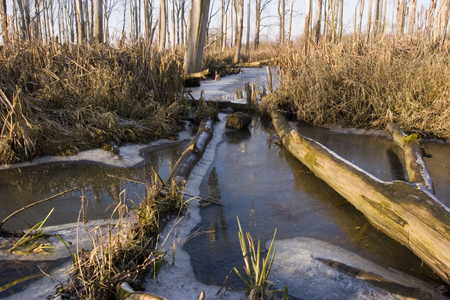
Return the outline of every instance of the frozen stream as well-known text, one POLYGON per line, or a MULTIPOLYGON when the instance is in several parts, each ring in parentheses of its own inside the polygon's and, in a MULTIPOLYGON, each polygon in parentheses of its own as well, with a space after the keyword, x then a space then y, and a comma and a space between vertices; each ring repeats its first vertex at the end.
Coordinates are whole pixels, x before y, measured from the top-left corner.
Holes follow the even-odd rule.
MULTIPOLYGON (((219 114, 221 121, 215 125, 213 138, 203 158, 193 170, 186 187, 189 192, 206 198, 210 196, 221 199, 226 205, 222 207, 213 205, 201 206, 193 201, 189 213, 175 227, 167 226, 162 238, 167 238, 164 247, 169 251, 168 260, 156 282, 148 277, 146 291, 171 299, 198 299, 201 291, 206 291, 206 299, 243 299, 244 293, 230 291, 215 295, 228 275, 228 287, 242 287, 242 282, 231 270, 235 267, 241 269, 243 262, 238 240, 236 216, 240 219, 243 229, 266 245, 277 227, 276 244, 278 248, 271 279, 280 288, 289 283, 290 299, 403 299, 366 281, 353 278, 322 263, 315 258, 329 259, 378 274, 406 286, 420 288, 424 291, 424 299, 440 298, 439 293, 444 288, 434 278, 431 270, 406 248, 372 227, 363 215, 344 199, 311 173, 279 144, 269 120, 255 118, 250 129, 246 131, 229 130, 224 127, 227 110, 219 114), (177 246, 174 266, 172 262, 171 246, 174 241, 177 246)), ((151 168, 157 169, 164 179, 188 143, 186 133, 177 144, 157 144, 140 147, 129 146, 121 151, 122 158, 87 154, 79 162, 55 162, 2 170, 0 174, 1 201, 0 218, 25 205, 76 185, 84 187, 83 194, 71 194, 42 207, 38 206, 28 215, 7 223, 6 229, 16 229, 25 227, 42 219, 52 206, 60 209, 48 225, 62 224, 75 221, 80 207, 80 196, 85 196, 91 208, 89 219, 109 218, 110 213, 104 211, 119 201, 119 193, 125 189, 127 198, 137 202, 143 191, 139 185, 106 176, 109 174, 146 180, 151 168)), ((373 131, 362 134, 349 134, 338 128, 330 129, 318 128, 299 123, 293 124, 300 133, 318 141, 350 161, 383 180, 404 180, 405 174, 402 158, 395 144, 373 131)), ((236 98, 236 86, 255 81, 260 88, 265 84, 265 68, 245 70, 243 74, 222 78, 220 82, 208 81, 192 93, 196 99, 203 88, 207 98, 243 101, 236 98)), ((450 205, 450 147, 440 144, 424 144, 426 150, 434 156, 425 160, 435 185, 437 196, 445 205, 450 205)), ((55 257, 27 258, 40 260, 50 273, 63 275, 64 264, 64 250, 55 257)), ((24 292, 12 295, 13 299, 35 298, 36 290, 46 280, 49 290, 56 284, 46 279, 42 279, 29 286, 24 292)), ((10 277, 2 267, 0 278, 10 277)), ((7 263, 12 258, 4 257, 4 265, 13 270, 7 263)), ((0 293, 0 298, 9 295, 0 293)))

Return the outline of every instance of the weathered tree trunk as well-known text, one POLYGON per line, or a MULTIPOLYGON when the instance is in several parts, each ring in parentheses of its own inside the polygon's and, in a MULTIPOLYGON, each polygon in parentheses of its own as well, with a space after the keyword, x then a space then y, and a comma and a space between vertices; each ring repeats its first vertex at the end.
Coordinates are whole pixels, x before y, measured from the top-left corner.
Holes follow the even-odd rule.
POLYGON ((314 140, 301 136, 297 131, 293 130, 280 112, 274 110, 271 115, 274 126, 284 146, 319 178, 328 184, 363 213, 374 226, 410 249, 421 259, 431 267, 445 282, 450 283, 450 257, 447 252, 450 247, 450 209, 445 206, 431 193, 420 184, 415 185, 401 181, 385 182, 378 179, 342 158, 314 140))
POLYGON ((279 44, 282 45, 284 44, 285 28, 285 8, 286 0, 278 0, 278 7, 279 27, 279 44))
POLYGON ((288 40, 288 44, 290 47, 291 37, 292 24, 293 8, 293 0, 291 0, 290 6, 289 21, 288 35, 287 42, 288 40))
POLYGON ((103 0, 94 0, 94 38, 95 42, 99 43, 103 43, 104 42, 103 21, 103 0))
POLYGON ((246 38, 246 50, 247 54, 249 52, 250 42, 250 20, 251 4, 251 0, 246 0, 248 1, 247 10, 247 21, 246 38))
POLYGON ((371 36, 372 18, 372 9, 373 11, 372 4, 373 0, 369 0, 368 15, 367 32, 367 42, 370 42, 371 40, 371 36))
POLYGON ((233 63, 238 63, 240 59, 240 55, 242 43, 243 27, 243 17, 244 11, 243 13, 244 0, 239 0, 238 3, 238 12, 239 18, 237 26, 238 29, 236 38, 235 53, 233 60, 233 63))
POLYGON ((0 5, 0 13, 2 30, 2 34, 3 42, 4 44, 8 43, 9 39, 8 32, 8 22, 7 9, 7 5, 6 0, 1 0, 0 5))
POLYGON ((343 10, 344 2, 343 0, 339 0, 340 5, 339 6, 339 25, 338 38, 340 42, 342 41, 343 29, 343 10))
POLYGON ((166 47, 166 34, 167 30, 166 25, 167 14, 165 0, 160 0, 160 4, 159 9, 160 7, 159 22, 159 48, 158 46, 159 51, 163 51, 166 47))
POLYGON ((257 49, 259 45, 260 31, 261 13, 261 0, 255 0, 255 30, 254 47, 255 51, 257 49))
POLYGON ((77 40, 79 45, 82 45, 84 41, 86 38, 85 23, 84 19, 83 6, 82 0, 75 0, 76 15, 77 25, 77 40))
POLYGON ((397 124, 389 123, 387 127, 388 130, 391 134, 395 143, 400 147, 401 147, 404 152, 406 163, 406 167, 410 182, 415 183, 420 183, 432 193, 435 194, 435 193, 432 181, 427 169, 420 150, 418 145, 416 143, 414 136, 409 138, 408 140, 407 136, 400 128, 397 124))
POLYGON ((322 0, 316 0, 315 3, 315 14, 313 31, 314 35, 315 43, 318 44, 320 39, 321 29, 321 25, 322 5, 322 0))
POLYGON ((172 0, 171 4, 172 4, 171 20, 172 22, 172 51, 175 51, 176 45, 176 26, 175 17, 175 0, 172 0))
POLYGON ((361 38, 362 22, 363 15, 364 9, 364 0, 360 0, 360 6, 359 15, 358 32, 358 37, 361 38))
POLYGON ((417 0, 413 0, 411 1, 410 12, 410 17, 409 21, 408 34, 412 34, 414 32, 415 20, 416 12, 416 8, 417 0))
POLYGON ((209 8, 210 4, 210 0, 194 0, 192 4, 190 20, 189 37, 189 42, 187 46, 185 61, 185 74, 195 73, 200 71, 201 67, 201 63, 203 51, 203 47, 205 42, 206 34, 206 29, 208 18, 209 8))
POLYGON ((212 118, 208 118, 201 122, 198 131, 196 135, 175 165, 166 181, 169 186, 173 180, 178 184, 182 183, 182 181, 187 179, 192 169, 195 165, 200 159, 203 155, 209 142, 213 136, 213 122, 212 118))
POLYGON ((227 14, 225 14, 224 17, 224 25, 223 29, 222 46, 222 51, 226 51, 225 50, 227 43, 227 14))
POLYGON ((312 2, 312 0, 306 0, 305 17, 305 21, 303 38, 304 50, 305 54, 307 54, 310 35, 311 14, 312 2))

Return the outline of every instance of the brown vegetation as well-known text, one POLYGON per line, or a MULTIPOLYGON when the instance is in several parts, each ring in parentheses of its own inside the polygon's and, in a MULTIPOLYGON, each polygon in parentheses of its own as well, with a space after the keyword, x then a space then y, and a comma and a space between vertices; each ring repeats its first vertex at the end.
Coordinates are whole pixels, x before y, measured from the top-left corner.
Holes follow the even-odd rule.
POLYGON ((311 51, 305 56, 301 48, 296 49, 288 48, 280 52, 279 62, 280 70, 280 86, 275 92, 264 99, 263 106, 267 109, 279 108, 294 115, 299 119, 316 125, 327 124, 338 124, 345 126, 385 129, 387 122, 395 122, 405 129, 442 138, 450 138, 450 94, 450 66, 449 54, 433 48, 432 43, 422 43, 419 38, 403 42, 383 40, 375 44, 352 43, 345 45, 331 43, 311 51))
POLYGON ((9 47, 5 44, 0 53, 0 83, 1 89, 0 114, 2 118, 2 129, 0 137, 0 163, 4 164, 27 160, 46 155, 63 155, 74 154, 80 151, 113 143, 120 145, 126 142, 145 142, 160 138, 174 137, 178 129, 174 119, 180 111, 182 83, 182 63, 175 54, 163 53, 141 47, 113 48, 101 45, 93 46, 62 45, 55 43, 46 45, 23 42, 9 47))

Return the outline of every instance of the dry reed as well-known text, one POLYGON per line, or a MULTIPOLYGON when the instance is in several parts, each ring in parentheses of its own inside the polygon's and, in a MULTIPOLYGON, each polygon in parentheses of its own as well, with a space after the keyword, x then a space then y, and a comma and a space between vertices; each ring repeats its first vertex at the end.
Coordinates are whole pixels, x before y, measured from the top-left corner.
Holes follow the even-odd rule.
POLYGON ((0 52, 0 111, 2 130, 0 134, 0 163, 6 164, 31 159, 45 155, 63 155, 74 154, 79 151, 113 143, 120 145, 126 142, 145 142, 160 138, 173 137, 179 129, 176 125, 176 117, 181 112, 182 70, 182 62, 178 55, 167 53, 159 53, 143 47, 112 48, 107 46, 85 46, 52 44, 48 45, 23 43, 3 47, 0 52))
POLYGON ((264 99, 263 107, 267 110, 278 108, 293 114, 296 118, 316 125, 333 124, 362 128, 385 128, 387 122, 396 122, 407 131, 443 138, 450 138, 450 78, 449 53, 437 51, 431 44, 422 43, 419 38, 401 42, 395 41, 367 44, 357 43, 344 45, 326 44, 304 56, 302 48, 284 50, 279 57, 280 70, 280 86, 275 92, 264 99))

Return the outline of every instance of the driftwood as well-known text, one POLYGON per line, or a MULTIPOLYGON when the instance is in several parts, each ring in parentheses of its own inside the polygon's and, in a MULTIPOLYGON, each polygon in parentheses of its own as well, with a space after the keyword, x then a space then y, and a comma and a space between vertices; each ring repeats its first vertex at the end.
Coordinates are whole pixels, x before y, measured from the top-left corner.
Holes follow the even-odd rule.
POLYGON ((206 77, 209 73, 209 69, 208 69, 198 72, 188 74, 184 77, 189 78, 197 78, 206 79, 206 77))
MULTIPOLYGON (((248 111, 256 109, 250 105, 242 103, 237 103, 229 101, 219 101, 211 100, 209 101, 204 101, 207 103, 211 103, 215 105, 219 109, 231 108, 235 111, 248 111)), ((191 105, 198 106, 200 100, 196 100, 192 98, 193 99, 187 100, 191 102, 191 105)))
POLYGON ((343 263, 328 259, 320 258, 314 258, 317 260, 326 265, 349 275, 360 280, 363 280, 373 285, 381 288, 395 294, 405 297, 415 299, 432 299, 432 295, 418 288, 406 286, 392 281, 385 278, 377 274, 357 268, 349 266, 343 263))
POLYGON ((421 184, 431 192, 435 195, 434 187, 430 176, 427 169, 420 150, 418 145, 415 140, 416 136, 412 135, 408 137, 400 128, 397 124, 391 123, 387 124, 387 129, 391 134, 395 143, 403 149, 406 162, 406 167, 409 179, 410 182, 419 183, 421 184))
POLYGON ((201 122, 198 131, 196 135, 175 165, 168 178, 165 183, 170 185, 173 179, 177 184, 179 184, 188 177, 192 169, 195 165, 200 159, 205 151, 207 146, 213 135, 213 123, 214 123, 212 118, 209 118, 201 122))
POLYGON ((292 129, 282 114, 274 110, 271 115, 275 129, 284 146, 316 175, 345 198, 363 213, 374 226, 410 249, 427 264, 446 282, 450 284, 450 255, 448 255, 450 247, 450 209, 444 205, 427 189, 420 184, 413 184, 400 181, 385 182, 378 179, 342 158, 314 140, 302 136, 296 131, 292 129))
POLYGON ((117 291, 116 298, 119 300, 166 300, 165 298, 155 295, 147 293, 141 292, 135 292, 128 283, 124 282, 117 287, 117 291))

